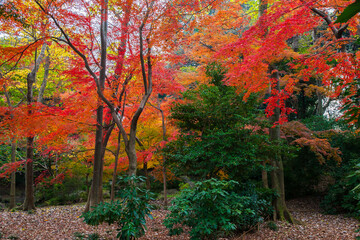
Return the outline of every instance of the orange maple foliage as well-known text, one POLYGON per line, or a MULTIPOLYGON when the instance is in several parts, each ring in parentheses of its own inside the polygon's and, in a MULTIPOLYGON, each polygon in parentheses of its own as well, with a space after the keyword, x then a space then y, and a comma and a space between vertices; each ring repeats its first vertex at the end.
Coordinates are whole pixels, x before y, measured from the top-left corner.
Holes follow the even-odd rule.
POLYGON ((332 159, 340 163, 341 161, 340 152, 339 148, 335 148, 330 145, 329 139, 325 138, 321 138, 321 133, 314 132, 307 128, 303 123, 296 121, 293 121, 285 123, 280 127, 282 132, 290 143, 291 144, 296 145, 302 147, 308 147, 310 151, 314 153, 316 157, 321 164, 324 164, 326 160, 332 159))

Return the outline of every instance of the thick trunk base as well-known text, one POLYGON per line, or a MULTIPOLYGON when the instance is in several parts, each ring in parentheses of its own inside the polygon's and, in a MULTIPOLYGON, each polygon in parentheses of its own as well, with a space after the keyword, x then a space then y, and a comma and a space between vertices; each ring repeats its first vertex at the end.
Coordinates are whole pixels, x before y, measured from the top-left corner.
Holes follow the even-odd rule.
POLYGON ((273 218, 274 222, 276 220, 284 221, 288 222, 292 224, 297 224, 298 222, 298 221, 294 219, 292 215, 287 208, 284 202, 281 201, 281 199, 277 199, 274 203, 274 211, 273 218))

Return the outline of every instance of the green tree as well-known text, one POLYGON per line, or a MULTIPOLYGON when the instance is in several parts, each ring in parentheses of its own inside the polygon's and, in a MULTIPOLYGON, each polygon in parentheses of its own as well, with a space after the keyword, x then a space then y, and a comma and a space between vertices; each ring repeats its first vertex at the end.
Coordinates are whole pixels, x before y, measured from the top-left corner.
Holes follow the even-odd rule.
POLYGON ((168 162, 175 173, 182 175, 186 174, 195 179, 206 179, 226 176, 232 179, 236 179, 240 181, 247 179, 252 172, 260 166, 261 157, 268 149, 267 144, 262 144, 267 141, 267 137, 263 134, 260 126, 261 121, 256 118, 259 116, 258 103, 255 96, 251 96, 247 101, 243 101, 243 94, 238 94, 234 88, 223 84, 225 70, 219 65, 214 63, 207 66, 207 74, 210 80, 211 85, 200 85, 196 90, 189 90, 183 93, 183 101, 175 104, 172 108, 172 112, 171 117, 180 129, 180 136, 176 141, 170 142, 165 150, 168 162))

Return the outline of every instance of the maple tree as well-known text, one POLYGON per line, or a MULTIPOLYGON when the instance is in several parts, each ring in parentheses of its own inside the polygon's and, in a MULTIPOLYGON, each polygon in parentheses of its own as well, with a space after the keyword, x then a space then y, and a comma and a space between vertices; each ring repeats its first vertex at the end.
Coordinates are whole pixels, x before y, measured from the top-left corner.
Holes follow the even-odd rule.
MULTIPOLYGON (((76 6, 84 11, 76 12, 72 5, 61 1, 48 3, 40 1, 35 1, 42 13, 47 15, 51 22, 53 28, 58 30, 64 38, 49 34, 47 37, 57 42, 66 44, 83 61, 81 69, 86 69, 96 86, 98 96, 107 106, 114 122, 119 129, 125 144, 125 148, 129 161, 129 174, 133 175, 136 171, 137 160, 135 147, 136 141, 136 131, 139 118, 150 96, 153 86, 153 71, 156 67, 156 63, 167 60, 165 58, 161 59, 160 56, 167 56, 164 54, 152 53, 152 49, 160 48, 164 52, 170 49, 172 43, 168 41, 167 37, 175 33, 182 25, 177 19, 179 12, 184 11, 195 12, 202 9, 199 1, 178 2, 146 1, 142 2, 124 1, 113 2, 102 1, 93 5, 80 1, 76 6), (109 15, 112 21, 120 22, 120 29, 113 27, 113 31, 108 33, 108 19, 109 15), (99 32, 93 25, 99 19, 101 28, 99 32), (96 36, 100 36, 100 46, 96 45, 96 36), (134 97, 136 104, 126 104, 134 97), (107 68, 107 61, 115 63, 107 68), (139 91, 136 95, 128 93, 131 91, 139 91), (64 18, 72 20, 64 23, 64 18), (93 67, 98 68, 100 73, 93 69, 93 67), (125 107, 129 113, 125 116, 125 107), (113 42, 108 45, 108 41, 113 42)), ((103 104, 99 102, 97 113, 97 135, 96 139, 92 188, 89 200, 90 206, 98 203, 101 199, 101 184, 103 148, 105 144, 102 127, 103 117, 103 104)), ((214 2, 210 1, 200 3, 208 6, 214 2)), ((80 71, 77 67, 72 71, 80 71)))
MULTIPOLYGON (((26 172, 26 182, 25 180, 26 187, 26 194, 25 200, 23 206, 24 210, 35 209, 34 202, 33 175, 33 153, 34 137, 34 133, 29 132, 25 134, 29 137, 27 137, 27 158, 25 166, 26 172)), ((35 82, 36 75, 39 69, 41 61, 44 57, 47 44, 43 43, 38 57, 35 53, 35 62, 30 72, 26 74, 27 88, 26 98, 27 104, 27 112, 28 118, 32 116, 33 111, 31 106, 33 101, 33 85, 35 82)), ((6 88, 6 82, 3 86, 9 108, 12 108, 13 106, 6 88)), ((29 46, 26 47, 20 46, 17 53, 22 55, 29 46)), ((41 32, 39 35, 35 33, 35 34, 29 37, 34 37, 35 43, 38 41, 37 37, 41 37, 41 32)), ((19 58, 12 68, 10 66, 10 71, 17 66, 19 62, 20 58, 19 58)), ((4 47, 6 48, 2 48, 3 54, 7 52, 8 48, 4 47)), ((20 21, 15 17, 15 24, 19 24, 20 21)), ((7 30, 6 26, 4 29, 4 24, 2 24, 2 29, 6 31, 7 30)), ((16 51, 16 48, 9 48, 14 51, 16 51)), ((9 59, 16 57, 16 54, 14 55, 9 59)), ((3 73, 6 75, 9 71, 3 73)), ((39 96, 39 100, 41 100, 41 96, 39 96)), ((6 60, 3 64, 8 62, 6 60)), ((5 20, 7 17, 5 14, 5 20)), ((35 49, 36 53, 37 53, 36 47, 35 49)))
MULTIPOLYGON (((74 101, 69 100, 73 95, 70 91, 59 99, 65 88, 69 86, 68 80, 58 73, 63 74, 66 67, 65 61, 73 58, 55 44, 44 41, 44 36, 47 26, 41 21, 45 16, 40 14, 35 17, 29 16, 26 21, 20 23, 15 19, 12 23, 14 28, 9 28, 9 18, 2 19, 1 28, 4 34, 3 39, 5 44, 1 48, 2 54, 2 79, 4 98, 8 106, 1 109, 1 113, 8 117, 3 118, 1 124, 6 130, 1 137, 12 136, 16 141, 24 136, 28 136, 26 168, 26 197, 23 209, 34 209, 34 202, 33 179, 34 149, 49 149, 43 152, 51 152, 58 153, 62 151, 66 151, 75 146, 65 142, 71 134, 85 129, 80 120, 86 118, 88 122, 92 112, 87 112, 84 104, 88 99, 83 102, 79 98, 77 102, 78 106, 83 107, 82 111, 74 111, 74 101), (22 104, 26 100, 28 105, 22 104)), ((16 11, 33 9, 34 5, 19 2, 9 3, 16 11)), ((16 167, 21 165, 14 163, 13 167, 9 166, 7 172, 10 168, 15 175, 16 167)))

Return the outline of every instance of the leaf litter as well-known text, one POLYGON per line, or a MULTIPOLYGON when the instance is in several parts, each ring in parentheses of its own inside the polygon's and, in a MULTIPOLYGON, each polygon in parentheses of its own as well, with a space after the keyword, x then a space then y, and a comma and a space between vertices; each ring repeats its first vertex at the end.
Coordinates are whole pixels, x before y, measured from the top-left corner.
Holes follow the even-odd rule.
MULTIPOLYGON (((116 225, 103 224, 98 226, 89 226, 83 222, 81 216, 84 206, 82 205, 72 205, 68 206, 58 206, 37 208, 32 214, 20 211, 11 212, 7 211, 0 212, 0 236, 4 239, 11 237, 24 240, 76 239, 82 239, 75 236, 87 236, 90 234, 99 234, 101 239, 116 239, 116 225)), ((359 227, 359 220, 341 215, 328 215, 322 214, 319 208, 319 199, 313 198, 302 198, 288 201, 288 208, 296 219, 303 223, 299 225, 293 225, 283 222, 275 222, 278 228, 277 232, 267 227, 267 223, 260 224, 253 232, 248 232, 227 238, 222 238, 222 240, 260 239, 288 240, 315 239, 355 239, 359 234, 354 231, 359 227)), ((189 229, 185 228, 184 233, 178 236, 169 236, 168 231, 162 223, 169 211, 162 209, 152 211, 153 219, 147 219, 147 230, 145 236, 141 237, 140 240, 189 240, 189 229)))

